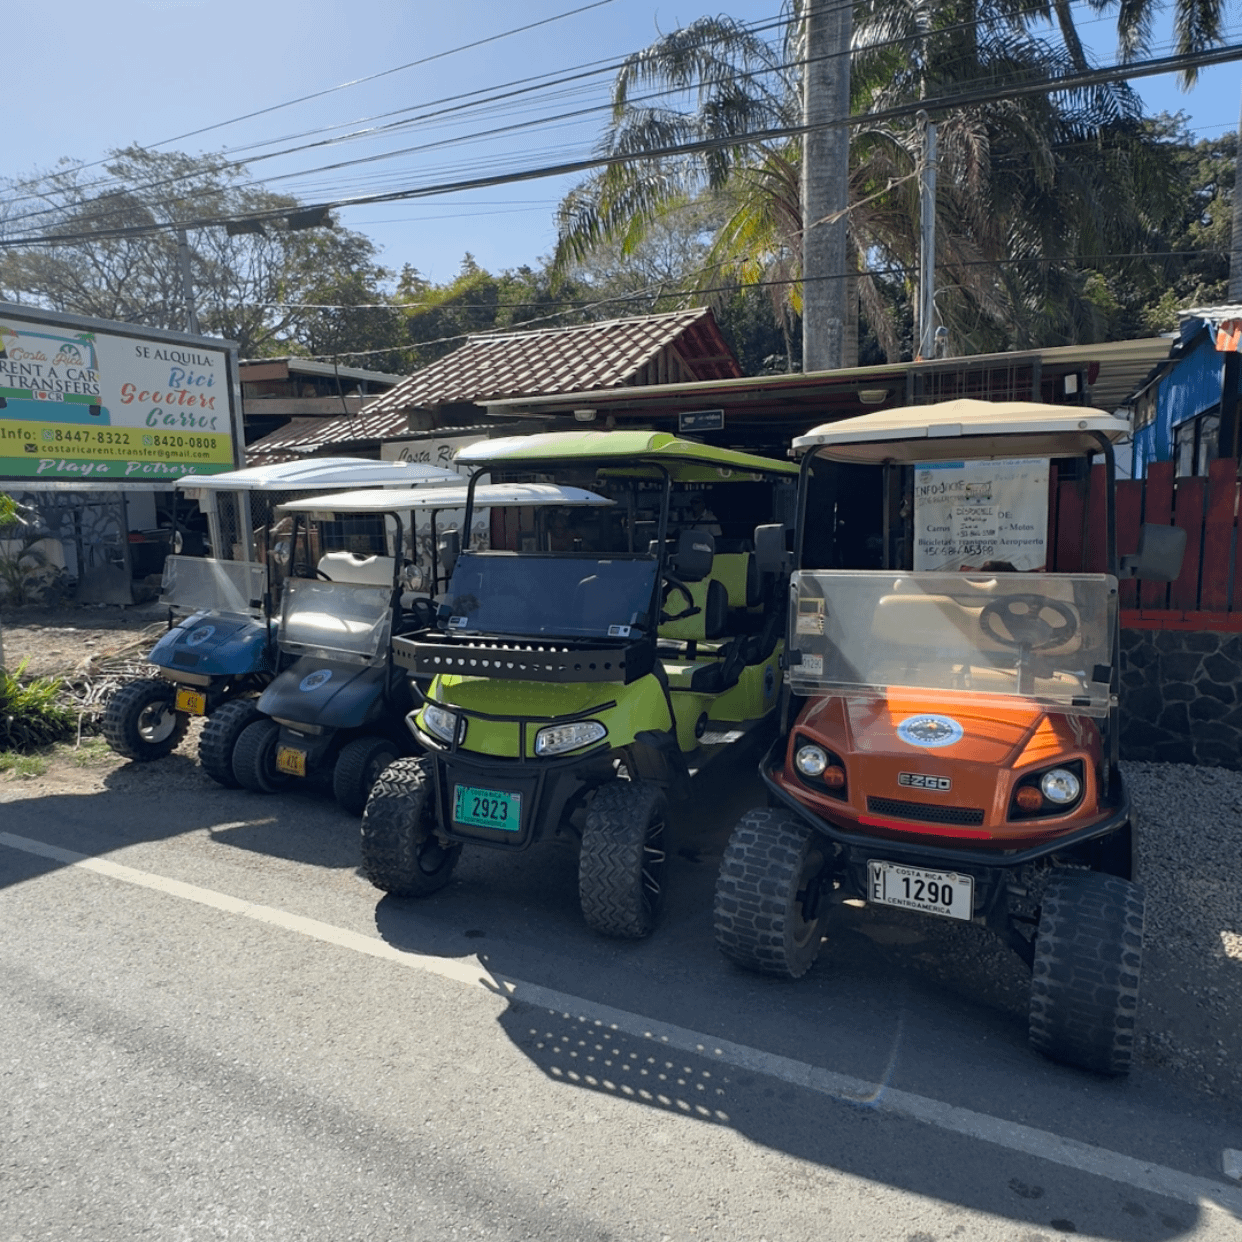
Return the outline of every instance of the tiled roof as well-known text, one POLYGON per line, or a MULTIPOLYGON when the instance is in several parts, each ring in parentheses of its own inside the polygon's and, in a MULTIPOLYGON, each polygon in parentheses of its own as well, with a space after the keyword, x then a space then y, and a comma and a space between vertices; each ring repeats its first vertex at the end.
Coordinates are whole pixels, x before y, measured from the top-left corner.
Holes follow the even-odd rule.
POLYGON ((247 455, 251 461, 289 460, 318 451, 328 446, 384 439, 408 431, 405 414, 383 416, 373 418, 363 414, 326 417, 299 417, 248 446, 247 455))
POLYGON ((495 397, 519 397, 618 387, 653 379, 637 375, 666 347, 673 345, 687 372, 669 379, 698 380, 739 377, 742 372, 718 329, 710 308, 701 308, 551 329, 471 337, 460 349, 419 371, 365 407, 368 415, 465 402, 479 403, 495 397))
POLYGON ((481 403, 491 398, 544 395, 652 383, 737 378, 743 374, 708 307, 562 328, 470 337, 461 348, 409 377, 352 416, 296 418, 248 447, 250 459, 275 460, 315 452, 329 445, 388 439, 408 432, 408 410, 457 403, 481 403), (673 345, 676 356, 670 363, 663 351, 673 345))

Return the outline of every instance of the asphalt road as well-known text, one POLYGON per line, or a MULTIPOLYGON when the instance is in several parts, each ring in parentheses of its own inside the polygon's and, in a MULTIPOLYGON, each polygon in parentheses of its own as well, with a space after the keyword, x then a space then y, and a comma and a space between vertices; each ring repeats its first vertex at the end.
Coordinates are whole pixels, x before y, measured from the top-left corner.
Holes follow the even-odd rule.
POLYGON ((1024 970, 1015 957, 1000 972, 970 926, 928 936, 916 918, 848 910, 812 974, 796 984, 755 978, 728 967, 712 946, 709 898, 730 823, 758 797, 748 762, 710 773, 680 819, 670 907, 658 934, 643 944, 605 942, 584 929, 576 909, 574 855, 554 846, 516 857, 468 849, 450 888, 424 903, 385 899, 357 876, 357 822, 308 792, 275 800, 217 789, 180 755, 153 772, 121 768, 91 789, 0 787, 0 1240, 55 1239, 662 1239, 1009 1239, 1026 1242, 1072 1233, 1121 1240, 1242 1237, 1242 1187, 1221 1174, 1221 1150, 1242 1147, 1242 1109, 1141 1068, 1129 1081, 1103 1080, 1045 1062, 1027 1048, 1020 1010, 1024 970))

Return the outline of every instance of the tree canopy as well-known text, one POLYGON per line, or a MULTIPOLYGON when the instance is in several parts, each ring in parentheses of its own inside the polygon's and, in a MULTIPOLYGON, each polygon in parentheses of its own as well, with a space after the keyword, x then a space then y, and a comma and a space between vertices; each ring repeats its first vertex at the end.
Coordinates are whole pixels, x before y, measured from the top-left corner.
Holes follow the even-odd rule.
POLYGON ((342 318, 313 308, 324 303, 353 305, 383 300, 382 283, 392 275, 375 262, 376 249, 365 235, 333 226, 294 230, 286 220, 301 204, 250 183, 245 168, 219 157, 153 152, 135 147, 112 151, 99 178, 66 163, 30 178, 8 179, 0 222, 0 238, 63 237, 65 241, 13 246, 0 250, 0 297, 57 310, 182 331, 187 324, 175 227, 178 222, 270 214, 258 230, 234 234, 220 224, 189 231, 190 265, 201 331, 237 341, 243 357, 332 352, 324 344, 355 349, 389 345, 390 327, 382 316, 373 321, 357 311, 344 336, 342 318))

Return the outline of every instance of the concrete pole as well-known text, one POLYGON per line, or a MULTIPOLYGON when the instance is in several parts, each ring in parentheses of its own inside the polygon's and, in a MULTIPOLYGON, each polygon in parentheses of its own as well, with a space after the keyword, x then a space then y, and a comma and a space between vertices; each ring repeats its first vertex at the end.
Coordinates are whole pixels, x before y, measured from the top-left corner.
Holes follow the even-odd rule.
POLYGON ((849 130, 847 125, 823 126, 850 116, 850 48, 852 36, 852 6, 842 0, 805 0, 803 102, 804 125, 810 127, 803 137, 801 199, 803 226, 803 371, 835 369, 843 366, 848 287, 847 245, 849 176, 849 130))
POLYGON ((1230 263, 1228 289, 1228 298, 1231 304, 1242 304, 1242 111, 1240 111, 1237 154, 1235 160, 1235 181, 1233 195, 1233 210, 1230 263))
POLYGON ((915 360, 932 359, 936 354, 935 272, 936 184, 937 158, 937 126, 920 113, 920 119, 924 122, 924 147, 920 178, 920 266, 918 308, 919 345, 915 360))
POLYGON ((189 247, 185 229, 177 229, 178 256, 187 320, 187 332, 198 336, 199 330, 192 279, 189 247))

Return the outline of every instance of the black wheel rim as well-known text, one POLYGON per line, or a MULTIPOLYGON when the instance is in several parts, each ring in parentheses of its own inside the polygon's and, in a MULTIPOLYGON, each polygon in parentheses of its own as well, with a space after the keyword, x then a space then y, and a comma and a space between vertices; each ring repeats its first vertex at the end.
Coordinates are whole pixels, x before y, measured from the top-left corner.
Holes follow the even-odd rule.
POLYGON ((812 849, 807 852, 798 876, 795 900, 792 904, 790 923, 790 938, 795 948, 802 949, 818 934, 822 916, 820 908, 822 897, 819 891, 819 877, 824 865, 824 858, 820 849, 812 849), (811 917, 807 918, 808 907, 814 912, 811 917))

